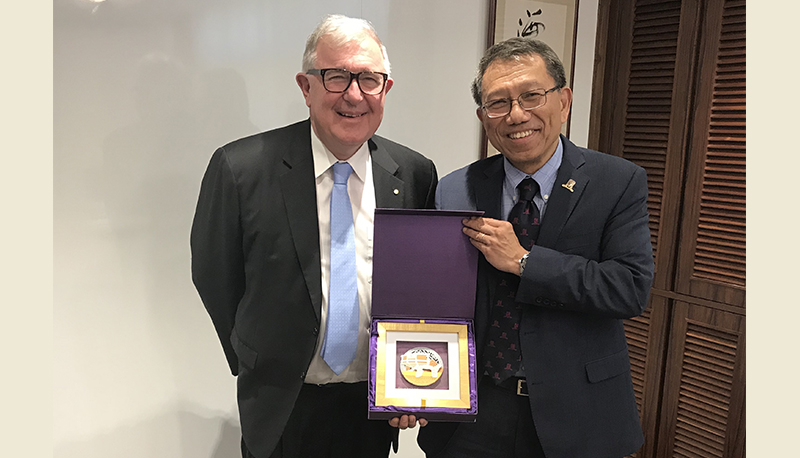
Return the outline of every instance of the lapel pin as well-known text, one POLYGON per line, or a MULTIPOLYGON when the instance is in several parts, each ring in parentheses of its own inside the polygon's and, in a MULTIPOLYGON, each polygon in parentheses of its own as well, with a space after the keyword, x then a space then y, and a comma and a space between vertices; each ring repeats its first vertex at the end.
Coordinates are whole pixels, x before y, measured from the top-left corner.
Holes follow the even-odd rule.
POLYGON ((399 190, 398 189, 394 189, 393 192, 396 196, 397 195, 399 194, 399 190))
POLYGON ((561 185, 562 187, 566 189, 570 192, 574 192, 574 186, 576 183, 573 179, 569 179, 567 183, 561 185))

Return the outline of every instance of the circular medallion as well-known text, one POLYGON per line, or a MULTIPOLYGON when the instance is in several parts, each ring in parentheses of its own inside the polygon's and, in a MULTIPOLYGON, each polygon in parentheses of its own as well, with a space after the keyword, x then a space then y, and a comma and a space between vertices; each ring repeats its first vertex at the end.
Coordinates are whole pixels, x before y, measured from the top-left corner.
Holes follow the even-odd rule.
POLYGON ((443 365, 442 360, 438 353, 432 349, 425 347, 416 347, 407 351, 402 355, 400 364, 403 377, 412 384, 418 386, 429 386, 438 380, 443 371, 443 365))

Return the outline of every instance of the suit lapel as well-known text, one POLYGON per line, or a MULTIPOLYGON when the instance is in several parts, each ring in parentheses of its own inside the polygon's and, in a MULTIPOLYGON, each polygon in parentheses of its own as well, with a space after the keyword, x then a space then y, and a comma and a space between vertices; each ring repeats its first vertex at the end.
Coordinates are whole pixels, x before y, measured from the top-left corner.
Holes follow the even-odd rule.
MULTIPOLYGON (((472 165, 467 173, 468 187, 473 194, 475 201, 475 209, 485 211, 484 216, 496 219, 505 219, 505 215, 501 215, 501 204, 502 188, 505 175, 503 167, 503 156, 497 155, 472 165)), ((487 262, 482 253, 479 257, 478 276, 478 295, 476 299, 475 321, 476 337, 478 345, 478 355, 482 354, 485 341, 485 334, 484 329, 488 329, 491 312, 491 299, 494 295, 496 280, 497 270, 487 262)))
POLYGON ((547 247, 553 247, 567 220, 571 214, 585 189, 589 181, 589 177, 579 170, 585 162, 581 152, 574 144, 562 136, 563 150, 563 157, 545 214, 536 245, 547 247))
POLYGON ((287 145, 283 158, 283 165, 286 169, 281 178, 281 189, 294 245, 317 320, 320 320, 321 300, 321 271, 320 262, 316 192, 310 134, 310 122, 301 124, 291 144, 287 145))
POLYGON ((501 215, 501 203, 502 189, 504 177, 503 163, 502 156, 498 155, 496 159, 489 159, 484 162, 485 167, 470 169, 467 177, 470 187, 474 192, 476 208, 485 212, 484 216, 496 219, 505 219, 505 215, 501 215))
POLYGON ((404 181, 395 176, 399 167, 398 165, 385 149, 380 148, 375 142, 369 140, 368 144, 371 154, 376 203, 376 208, 404 208, 404 198, 405 190, 404 181))

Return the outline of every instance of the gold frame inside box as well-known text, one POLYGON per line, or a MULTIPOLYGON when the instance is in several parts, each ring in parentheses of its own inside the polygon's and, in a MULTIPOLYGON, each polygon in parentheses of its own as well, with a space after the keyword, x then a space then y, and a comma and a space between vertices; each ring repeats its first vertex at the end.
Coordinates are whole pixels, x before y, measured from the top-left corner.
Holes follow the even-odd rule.
MULTIPOLYGON (((468 328, 466 324, 427 323, 423 319, 419 322, 377 322, 378 335, 377 340, 375 406, 388 406, 422 408, 428 407, 466 409, 470 408, 470 381, 468 351, 468 328), (458 356, 458 388, 459 399, 432 399, 417 395, 405 397, 386 397, 387 333, 394 332, 457 334, 458 356)), ((416 387, 415 393, 424 392, 424 388, 416 387)), ((442 341, 450 344, 443 335, 442 341)))

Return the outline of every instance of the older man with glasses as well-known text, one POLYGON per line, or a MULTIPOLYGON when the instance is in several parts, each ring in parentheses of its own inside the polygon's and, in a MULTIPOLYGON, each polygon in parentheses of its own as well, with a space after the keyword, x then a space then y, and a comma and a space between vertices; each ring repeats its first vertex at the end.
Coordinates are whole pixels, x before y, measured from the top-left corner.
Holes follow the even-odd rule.
POLYGON ((559 132, 568 118, 572 97, 561 61, 549 46, 540 41, 516 38, 493 45, 483 56, 472 89, 478 116, 491 143, 500 153, 444 176, 435 192, 437 209, 484 210, 485 216, 463 220, 463 231, 481 253, 474 324, 479 374, 477 422, 473 423, 431 423, 419 431, 418 441, 428 458, 620 458, 636 451, 643 441, 632 383, 623 319, 640 315, 646 307, 654 270, 648 218, 646 171, 623 159, 576 146, 559 132))
MULTIPOLYGON (((368 342, 371 307, 372 239, 375 207, 433 208, 437 174, 432 162, 416 152, 374 134, 381 123, 386 95, 393 85, 387 52, 368 21, 330 15, 313 31, 307 42, 301 71, 295 78, 309 109, 309 120, 237 140, 216 150, 203 179, 191 234, 193 280, 218 334, 231 371, 237 377, 243 458, 385 458, 398 431, 385 421, 367 421, 368 342)), ((404 416, 394 420, 395 426, 415 426, 416 419, 404 416)))

